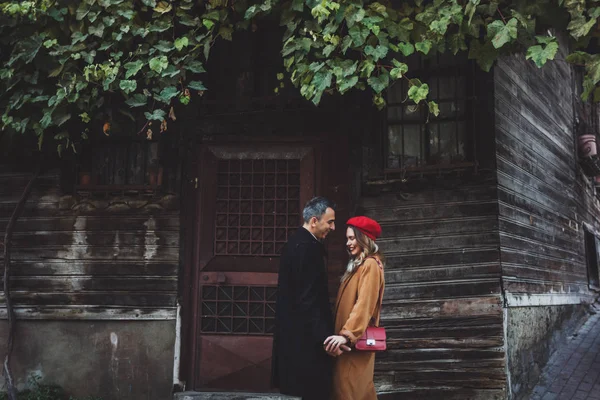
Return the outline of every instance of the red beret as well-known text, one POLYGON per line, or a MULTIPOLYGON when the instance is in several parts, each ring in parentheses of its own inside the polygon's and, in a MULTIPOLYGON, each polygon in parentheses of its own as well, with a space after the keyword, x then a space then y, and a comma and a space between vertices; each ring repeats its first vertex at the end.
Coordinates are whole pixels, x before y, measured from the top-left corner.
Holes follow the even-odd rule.
POLYGON ((346 224, 355 227, 368 237, 373 240, 377 239, 381 234, 381 226, 374 220, 370 218, 363 216, 351 217, 346 224))

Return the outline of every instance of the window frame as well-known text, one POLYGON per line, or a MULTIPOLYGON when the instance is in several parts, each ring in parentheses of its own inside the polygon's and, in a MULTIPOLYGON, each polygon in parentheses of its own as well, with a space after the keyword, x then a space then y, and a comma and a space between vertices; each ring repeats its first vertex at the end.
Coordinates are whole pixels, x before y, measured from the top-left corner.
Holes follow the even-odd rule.
MULTIPOLYGON (((433 163, 428 162, 431 152, 431 148, 429 144, 429 131, 421 132, 421 145, 425 147, 423 151, 426 162, 415 166, 407 166, 391 167, 388 160, 390 153, 389 130, 390 126, 402 126, 407 123, 402 120, 393 120, 388 117, 388 107, 406 105, 406 102, 388 102, 383 115, 382 128, 383 142, 382 150, 383 170, 384 174, 400 173, 404 175, 411 173, 425 174, 431 172, 439 173, 444 170, 453 171, 477 167, 475 144, 475 117, 473 100, 475 96, 475 88, 476 82, 475 65, 472 60, 465 59, 463 63, 445 67, 439 65, 441 58, 437 55, 436 65, 432 67, 428 65, 431 61, 432 57, 424 57, 419 55, 419 68, 408 72, 425 82, 434 77, 452 77, 456 79, 462 75, 465 79, 464 114, 463 119, 457 116, 450 118, 436 118, 431 122, 455 122, 464 121, 465 127, 465 146, 464 161, 456 162, 444 160, 433 163)), ((419 106, 421 117, 418 121, 411 122, 407 124, 423 127, 427 126, 429 122, 424 122, 427 106, 423 104, 419 106)), ((454 99, 458 99, 456 85, 454 99)), ((436 89, 439 95, 439 81, 436 89)), ((455 137, 458 138, 459 133, 455 131, 455 137)), ((402 133, 404 141, 404 130, 402 133)))

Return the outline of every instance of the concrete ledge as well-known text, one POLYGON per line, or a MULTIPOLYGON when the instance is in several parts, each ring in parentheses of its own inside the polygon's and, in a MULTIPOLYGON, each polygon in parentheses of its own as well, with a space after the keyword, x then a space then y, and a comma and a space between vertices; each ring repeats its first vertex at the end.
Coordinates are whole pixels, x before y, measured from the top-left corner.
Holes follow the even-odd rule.
POLYGON ((254 393, 232 392, 181 392, 174 395, 174 400, 301 400, 300 397, 289 396, 275 393, 254 393))

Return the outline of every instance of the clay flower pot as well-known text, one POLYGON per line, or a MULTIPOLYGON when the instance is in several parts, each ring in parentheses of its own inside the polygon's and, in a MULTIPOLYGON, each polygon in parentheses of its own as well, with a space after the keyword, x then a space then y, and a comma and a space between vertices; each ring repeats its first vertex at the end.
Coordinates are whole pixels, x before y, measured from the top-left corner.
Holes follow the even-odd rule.
POLYGON ((587 134, 578 136, 578 144, 579 152, 581 157, 589 157, 597 155, 596 135, 592 134, 587 134))
POLYGON ((79 177, 79 184, 83 186, 88 185, 91 183, 91 176, 89 172, 80 172, 79 177))

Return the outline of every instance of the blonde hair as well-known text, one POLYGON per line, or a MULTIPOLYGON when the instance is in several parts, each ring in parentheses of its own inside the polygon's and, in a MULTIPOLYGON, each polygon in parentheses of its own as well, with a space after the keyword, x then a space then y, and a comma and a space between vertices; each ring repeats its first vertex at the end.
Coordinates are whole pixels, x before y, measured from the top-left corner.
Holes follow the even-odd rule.
POLYGON ((377 245, 374 240, 371 239, 354 226, 349 225, 347 226, 353 230, 357 244, 361 247, 362 251, 357 257, 353 258, 350 252, 348 251, 350 258, 346 268, 346 270, 341 280, 343 282, 350 278, 357 268, 369 257, 376 256, 383 264, 384 258, 377 245))

